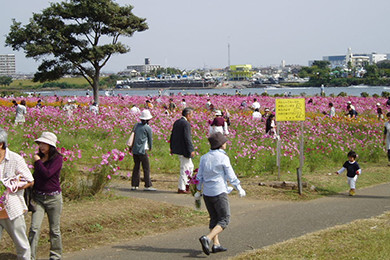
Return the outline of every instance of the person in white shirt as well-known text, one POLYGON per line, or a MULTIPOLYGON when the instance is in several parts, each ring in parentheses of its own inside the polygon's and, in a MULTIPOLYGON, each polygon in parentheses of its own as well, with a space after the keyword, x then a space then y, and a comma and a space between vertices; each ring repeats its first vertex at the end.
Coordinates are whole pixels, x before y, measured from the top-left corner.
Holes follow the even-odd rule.
POLYGON ((1 181, 8 189, 8 195, 4 205, 0 205, 1 208, 0 213, 0 240, 2 235, 2 231, 5 229, 13 241, 15 245, 18 259, 30 260, 31 256, 31 251, 29 242, 26 233, 26 225, 24 215, 28 210, 23 196, 24 192, 23 190, 33 185, 34 181, 33 177, 24 159, 16 153, 9 150, 7 146, 8 135, 4 129, 0 128, 0 177, 1 181), (16 187, 14 183, 18 183, 16 187))
POLYGON ((26 106, 26 102, 27 101, 23 100, 16 106, 16 114, 15 121, 15 125, 21 123, 23 124, 25 121, 25 116, 27 112, 26 106))
POLYGON ((251 107, 253 110, 258 109, 260 110, 261 106, 259 102, 258 103, 257 98, 254 98, 254 102, 253 102, 251 107))
POLYGON ((137 107, 135 106, 137 105, 133 105, 131 109, 130 110, 131 113, 136 114, 141 113, 140 109, 137 107))
POLYGON ((98 114, 99 112, 99 108, 97 103, 95 102, 93 102, 89 108, 89 111, 95 114, 98 114))
POLYGON ((262 118, 262 116, 258 108, 256 108, 252 114, 252 119, 261 120, 262 118))

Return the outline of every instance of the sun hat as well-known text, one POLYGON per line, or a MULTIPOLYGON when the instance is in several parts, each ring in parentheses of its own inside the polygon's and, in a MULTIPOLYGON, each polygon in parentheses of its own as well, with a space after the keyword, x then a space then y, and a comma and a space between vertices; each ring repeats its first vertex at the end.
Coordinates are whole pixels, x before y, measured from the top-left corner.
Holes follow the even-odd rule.
POLYGON ((145 109, 145 110, 142 111, 140 116, 139 119, 144 120, 150 120, 152 117, 151 113, 150 112, 150 111, 145 109))
POLYGON ((216 110, 215 113, 216 116, 222 116, 222 114, 221 110, 216 110))
POLYGON ((347 101, 347 104, 351 104, 351 101, 347 101))
POLYGON ((269 112, 270 111, 269 108, 265 108, 265 112, 269 112))
POLYGON ((45 143, 54 147, 56 147, 57 137, 54 133, 50 132, 42 132, 41 137, 40 137, 34 141, 37 143, 45 143))
POLYGON ((378 106, 380 106, 380 103, 375 104, 378 106))
POLYGON ((208 139, 210 143, 211 149, 216 149, 220 147, 229 140, 222 134, 223 133, 217 132, 213 134, 212 134, 208 139))

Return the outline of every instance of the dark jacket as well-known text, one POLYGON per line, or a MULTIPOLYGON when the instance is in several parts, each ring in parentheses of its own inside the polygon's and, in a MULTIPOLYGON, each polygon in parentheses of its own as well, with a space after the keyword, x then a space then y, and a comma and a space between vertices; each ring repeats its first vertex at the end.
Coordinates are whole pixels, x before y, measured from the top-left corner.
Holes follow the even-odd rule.
POLYGON ((175 154, 182 155, 187 158, 191 158, 191 154, 194 150, 193 144, 192 143, 191 130, 191 126, 189 122, 183 117, 175 121, 172 131, 170 139, 170 148, 172 153, 175 154))

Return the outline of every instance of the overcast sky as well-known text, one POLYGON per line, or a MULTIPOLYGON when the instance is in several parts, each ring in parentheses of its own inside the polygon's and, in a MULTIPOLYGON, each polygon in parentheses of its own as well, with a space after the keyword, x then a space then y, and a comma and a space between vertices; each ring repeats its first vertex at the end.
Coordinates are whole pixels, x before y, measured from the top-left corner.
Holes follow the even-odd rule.
MULTIPOLYGON (((102 71, 118 72, 133 64, 143 64, 145 56, 150 58, 152 64, 186 69, 199 68, 222 68, 228 66, 228 44, 230 44, 230 64, 251 64, 255 66, 278 65, 283 59, 288 64, 296 64, 307 65, 309 60, 316 60, 329 55, 344 55, 350 46, 353 53, 390 53, 390 35, 389 31, 390 21, 390 0, 272 0, 134 0, 130 1, 118 0, 119 5, 132 4, 134 14, 147 19, 149 30, 121 40, 132 49, 129 53, 113 57, 102 71)), ((0 16, 1 54, 14 53, 11 48, 4 47, 5 37, 9 31, 12 17, 26 25, 33 12, 38 13, 55 1, 37 0, 14 0, 10 1, 2 1, 2 12, 0 16)), ((34 72, 39 64, 32 59, 27 59, 22 52, 16 52, 16 72, 34 72)))

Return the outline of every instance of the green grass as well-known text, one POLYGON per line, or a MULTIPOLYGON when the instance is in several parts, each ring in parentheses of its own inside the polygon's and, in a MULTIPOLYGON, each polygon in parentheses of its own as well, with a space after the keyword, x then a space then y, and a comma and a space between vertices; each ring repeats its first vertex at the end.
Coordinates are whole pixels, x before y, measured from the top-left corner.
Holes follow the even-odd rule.
POLYGON ((329 260, 370 259, 375 260, 386 259, 390 259, 390 211, 380 216, 369 219, 355 221, 349 224, 338 226, 317 232, 305 235, 301 237, 293 239, 258 250, 235 257, 234 260, 249 259, 278 259, 282 260, 287 259, 308 259, 329 260))

